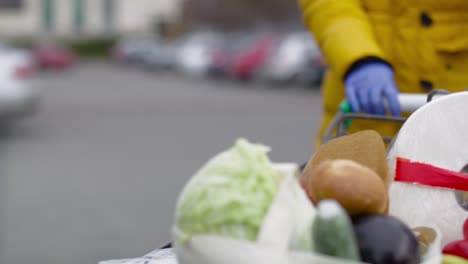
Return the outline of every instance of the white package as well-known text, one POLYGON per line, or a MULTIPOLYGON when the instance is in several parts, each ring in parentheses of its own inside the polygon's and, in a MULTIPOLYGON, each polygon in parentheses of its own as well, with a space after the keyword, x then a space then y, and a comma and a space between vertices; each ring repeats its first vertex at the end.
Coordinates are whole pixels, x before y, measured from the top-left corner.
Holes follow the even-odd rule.
MULTIPOLYGON (((394 144, 388 156, 391 179, 395 176, 396 158, 404 158, 416 162, 425 163, 442 168, 459 172, 468 162, 468 124, 467 120, 468 112, 468 91, 447 95, 425 105, 410 116, 401 129, 394 144)), ((408 183, 392 182, 390 189, 390 214, 402 219, 405 223, 411 226, 435 226, 442 232, 442 245, 458 240, 463 238, 463 223, 468 217, 468 212, 464 211, 458 204, 453 190, 423 186, 408 183)))

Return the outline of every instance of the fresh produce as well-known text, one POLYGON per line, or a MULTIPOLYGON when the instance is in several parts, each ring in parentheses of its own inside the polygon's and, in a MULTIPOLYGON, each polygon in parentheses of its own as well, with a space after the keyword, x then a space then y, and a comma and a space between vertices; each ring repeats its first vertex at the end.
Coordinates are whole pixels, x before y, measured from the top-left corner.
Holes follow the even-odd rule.
MULTIPOLYGON (((461 208, 463 208, 465 211, 468 210, 468 192, 464 191, 460 191, 456 190, 455 192, 454 190, 457 202, 461 208)), ((464 166, 460 172, 464 174, 468 174, 468 164, 464 166)), ((464 226, 464 230, 466 229, 464 226)), ((465 238, 466 240, 466 236, 465 234, 465 238)), ((466 221, 465 224, 466 226, 466 221)))
POLYGON ((444 247, 443 252, 444 254, 457 256, 468 260, 468 219, 466 219, 463 226, 463 231, 464 239, 462 240, 455 241, 448 244, 444 247))
POLYGON ((444 247, 443 252, 444 254, 457 256, 466 259, 468 259, 468 241, 466 240, 460 240, 448 244, 444 247))
POLYGON ((185 187, 179 199, 176 210, 176 227, 185 234, 187 239, 196 234, 209 234, 240 239, 255 240, 263 220, 277 192, 281 178, 279 172, 275 170, 267 155, 269 148, 262 145, 252 144, 241 138, 232 148, 212 158, 205 166, 198 171, 185 187))
POLYGON ((468 240, 468 219, 466 220, 465 221, 463 227, 463 232, 465 241, 466 240, 468 240))
POLYGON ((412 229, 419 243, 420 249, 421 254, 424 255, 428 252, 429 248, 434 241, 436 240, 437 234, 435 230, 431 228, 427 227, 418 227, 412 229))
POLYGON ((381 215, 364 215, 353 218, 353 224, 355 235, 357 240, 362 261, 374 264, 417 264, 421 262, 420 250, 418 241, 412 231, 397 219, 389 216, 381 215))
POLYGON ((468 260, 466 260, 462 258, 456 256, 448 255, 444 255, 443 258, 443 264, 468 264, 468 260))
POLYGON ((319 166, 312 171, 306 171, 303 176, 302 185, 312 202, 317 203, 326 199, 332 199, 338 201, 346 210, 350 215, 367 214, 377 214, 386 212, 388 205, 388 195, 385 183, 382 180, 374 171, 351 160, 332 160, 330 161, 325 161, 319 166))
POLYGON ((360 260, 359 253, 351 222, 347 214, 337 202, 333 200, 325 200, 319 203, 318 208, 317 215, 312 228, 314 245, 315 252, 344 259, 359 261, 360 260))
POLYGON ((313 171, 325 161, 340 159, 352 160, 373 170, 386 184, 389 181, 388 176, 387 154, 385 144, 380 134, 371 130, 365 130, 349 135, 336 138, 320 146, 307 164, 305 171, 313 171))

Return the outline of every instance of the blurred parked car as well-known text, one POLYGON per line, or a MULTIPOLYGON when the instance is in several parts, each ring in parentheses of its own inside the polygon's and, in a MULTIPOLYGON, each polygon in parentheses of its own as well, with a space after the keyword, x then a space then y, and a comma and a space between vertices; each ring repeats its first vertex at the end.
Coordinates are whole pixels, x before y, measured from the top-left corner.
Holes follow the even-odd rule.
POLYGON ((235 56, 233 64, 231 66, 230 72, 231 76, 237 79, 244 80, 250 80, 258 73, 261 68, 265 63, 271 52, 280 39, 280 36, 273 34, 265 34, 258 38, 252 45, 248 45, 247 48, 242 50, 237 54, 235 56))
POLYGON ((174 68, 177 62, 177 53, 179 46, 179 41, 169 41, 167 42, 162 42, 157 45, 153 45, 149 50, 147 54, 143 60, 146 66, 151 69, 156 70, 165 70, 174 68))
POLYGON ((70 50, 55 44, 49 43, 44 44, 40 44, 33 49, 33 55, 36 62, 37 66, 43 69, 57 69, 59 70, 68 69, 74 65, 76 59, 74 54, 70 50))
POLYGON ((262 71, 262 77, 269 81, 280 84, 288 82, 298 82, 306 85, 319 83, 321 81, 324 67, 321 52, 312 35, 308 32, 295 32, 287 35, 274 50, 271 55, 262 71))
POLYGON ((253 34, 245 32, 239 33, 232 33, 225 36, 221 45, 212 51, 212 55, 208 72, 210 76, 216 78, 225 77, 229 76, 230 69, 234 63, 236 57, 240 52, 244 50, 256 40, 256 36, 253 34))
POLYGON ((300 75, 299 82, 303 84, 308 87, 315 88, 319 88, 324 78, 327 67, 327 65, 324 57, 323 56, 315 60, 311 60, 309 63, 308 67, 305 68, 304 74, 300 75))
POLYGON ((35 73, 35 64, 33 56, 31 52, 2 45, 0 45, 0 117, 2 121, 13 118, 25 116, 34 113, 37 109, 39 97, 38 91, 34 89, 31 79, 35 73))
POLYGON ((125 37, 118 41, 112 49, 111 54, 112 58, 118 62, 133 63, 142 63, 147 56, 154 48, 159 46, 159 37, 149 34, 137 34, 125 37))
POLYGON ((211 32, 195 32, 186 37, 178 50, 176 61, 176 66, 178 70, 190 76, 202 76, 208 73, 212 58, 213 51, 222 44, 222 39, 221 35, 211 32))

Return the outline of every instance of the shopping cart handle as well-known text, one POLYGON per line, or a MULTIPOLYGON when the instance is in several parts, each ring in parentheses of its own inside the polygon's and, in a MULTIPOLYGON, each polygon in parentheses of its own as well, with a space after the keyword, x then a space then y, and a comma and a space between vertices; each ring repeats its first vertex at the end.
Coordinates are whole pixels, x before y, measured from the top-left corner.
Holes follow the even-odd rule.
POLYGON ((428 94, 415 94, 405 93, 399 94, 398 98, 400 103, 401 111, 403 113, 412 113, 414 112, 426 104, 430 101, 434 100, 451 93, 447 91, 442 89, 437 89, 435 90, 434 90, 428 94))
MULTIPOLYGON (((404 113, 412 113, 427 103, 428 99, 428 95, 426 94, 418 94, 402 93, 398 95, 398 99, 400 103, 401 112, 404 113)), ((351 106, 348 101, 344 100, 340 105, 338 109, 344 113, 349 113, 353 112, 351 106)), ((435 94, 433 99, 434 99, 440 96, 442 94, 435 94)), ((387 106, 387 104, 385 101, 385 105, 387 106)))
MULTIPOLYGON (((416 94, 402 93, 398 95, 398 98, 400 105, 401 112, 404 113, 410 114, 414 112, 425 104, 430 100, 434 99, 438 97, 442 94, 445 94, 445 92, 439 92, 429 96, 429 100, 427 94, 416 94)), ((350 104, 346 99, 339 106, 340 111, 345 114, 351 113, 353 112, 352 108, 350 104)), ((348 127, 352 124, 352 119, 345 119, 344 122, 345 126, 348 127)), ((388 106, 388 104, 385 100, 385 105, 388 106)))
POLYGON ((412 113, 427 103, 428 94, 407 94, 403 93, 398 95, 398 99, 400 103, 400 108, 402 113, 412 113))
MULTIPOLYGON (((339 106, 338 111, 330 122, 323 135, 323 142, 327 142, 336 137, 346 135, 346 131, 349 127, 354 119, 358 119, 382 121, 403 123, 408 119, 402 116, 398 117, 387 115, 377 115, 362 113, 353 113, 351 106, 345 99, 339 106)), ((432 100, 436 100, 440 97, 445 95, 450 94, 447 90, 435 90, 428 94, 399 94, 398 97, 402 113, 411 114, 432 100)), ((391 138, 384 137, 384 139, 391 143, 391 138)))

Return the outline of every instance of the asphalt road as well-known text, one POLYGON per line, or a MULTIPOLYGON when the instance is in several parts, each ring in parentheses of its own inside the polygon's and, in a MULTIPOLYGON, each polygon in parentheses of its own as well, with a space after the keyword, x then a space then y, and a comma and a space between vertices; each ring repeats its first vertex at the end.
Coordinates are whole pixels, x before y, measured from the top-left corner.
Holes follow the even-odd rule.
POLYGON ((272 146, 271 158, 275 161, 305 162, 311 154, 313 142, 320 116, 320 99, 318 92, 297 87, 280 88, 182 78, 172 74, 154 75, 137 68, 128 68, 102 63, 86 63, 78 67, 75 71, 63 74, 46 73, 39 76, 38 85, 43 88, 43 109, 35 116, 17 123, 0 136, 0 264, 95 264, 100 260, 142 256, 169 239, 175 203, 179 192, 191 175, 213 155, 231 146, 238 137, 244 138, 272 146))

